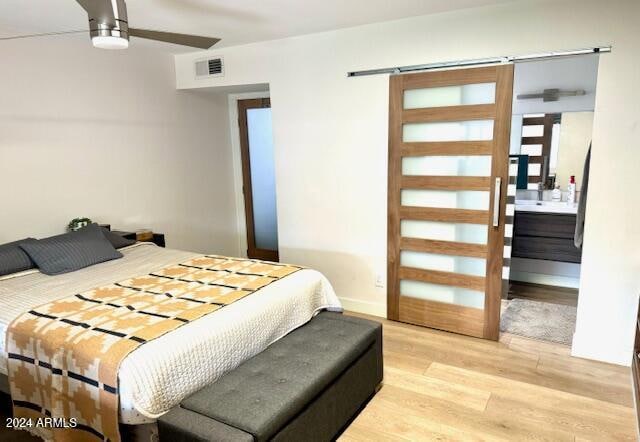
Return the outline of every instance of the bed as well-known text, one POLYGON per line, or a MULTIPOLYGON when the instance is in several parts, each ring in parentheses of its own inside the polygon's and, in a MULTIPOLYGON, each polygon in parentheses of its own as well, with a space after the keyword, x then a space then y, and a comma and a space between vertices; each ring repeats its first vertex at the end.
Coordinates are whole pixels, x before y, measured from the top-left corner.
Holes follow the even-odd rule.
MULTIPOLYGON (((246 360, 261 352, 272 343, 309 321, 320 310, 341 311, 341 305, 327 279, 319 272, 309 269, 303 269, 260 289, 260 296, 249 296, 142 345, 124 359, 118 372, 120 411, 120 423, 134 425, 152 423, 186 397, 213 382, 246 360)), ((31 308, 103 285, 152 272, 156 269, 186 261, 200 255, 195 253, 161 248, 149 243, 138 243, 120 250, 124 258, 102 263, 73 272, 55 276, 48 276, 33 270, 0 278, 0 376, 7 377, 7 354, 5 348, 7 327, 17 317, 31 308)), ((6 386, 6 378, 0 384, 6 386)))

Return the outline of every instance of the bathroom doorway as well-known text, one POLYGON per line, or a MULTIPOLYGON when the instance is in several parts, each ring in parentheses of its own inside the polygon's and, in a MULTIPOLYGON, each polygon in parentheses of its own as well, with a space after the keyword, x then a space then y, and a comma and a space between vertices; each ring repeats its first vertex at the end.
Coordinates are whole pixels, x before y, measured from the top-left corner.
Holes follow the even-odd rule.
POLYGON ((512 245, 505 248, 506 274, 508 278, 505 285, 500 331, 571 346, 575 325, 581 265, 582 243, 588 176, 588 166, 594 110, 598 63, 598 55, 586 55, 558 59, 520 63, 515 65, 511 130, 510 157, 511 173, 509 194, 511 199, 513 228, 508 230, 511 235, 506 242, 512 245))

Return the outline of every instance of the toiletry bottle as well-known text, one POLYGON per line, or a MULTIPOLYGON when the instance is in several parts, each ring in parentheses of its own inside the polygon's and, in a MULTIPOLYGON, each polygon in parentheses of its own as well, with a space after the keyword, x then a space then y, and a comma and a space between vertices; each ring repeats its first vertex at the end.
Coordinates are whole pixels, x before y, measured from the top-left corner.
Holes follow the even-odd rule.
POLYGON ((556 202, 560 202, 562 198, 562 192, 560 188, 560 185, 556 185, 553 191, 552 192, 552 201, 556 202))
POLYGON ((569 182, 568 186, 568 190, 567 205, 571 205, 575 204, 576 190, 575 176, 572 175, 569 182))

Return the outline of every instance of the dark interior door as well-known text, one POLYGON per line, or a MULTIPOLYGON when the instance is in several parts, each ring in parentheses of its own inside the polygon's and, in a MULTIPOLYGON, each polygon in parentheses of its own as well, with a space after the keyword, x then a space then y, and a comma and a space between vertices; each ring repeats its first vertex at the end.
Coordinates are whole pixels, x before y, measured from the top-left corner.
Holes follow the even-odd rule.
POLYGON ((275 191, 275 181, 273 151, 273 142, 271 128, 271 107, 269 98, 238 100, 238 111, 243 178, 243 192, 245 204, 247 239, 247 254, 249 258, 273 261, 279 261, 277 237, 277 221, 275 191))

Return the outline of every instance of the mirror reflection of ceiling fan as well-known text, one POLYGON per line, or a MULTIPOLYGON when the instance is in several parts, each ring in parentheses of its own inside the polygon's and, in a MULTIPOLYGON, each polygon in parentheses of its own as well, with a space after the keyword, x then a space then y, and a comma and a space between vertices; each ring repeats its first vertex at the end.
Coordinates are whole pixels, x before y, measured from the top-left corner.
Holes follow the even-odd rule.
POLYGON ((558 101, 560 97, 581 96, 586 94, 585 90, 580 89, 574 90, 547 89, 546 89, 541 93, 520 94, 516 95, 518 100, 529 99, 541 99, 545 102, 549 102, 558 101))
MULTIPOLYGON (((76 0, 87 13, 89 21, 89 31, 94 47, 104 49, 128 49, 130 37, 136 37, 198 48, 207 50, 221 40, 217 38, 134 28, 129 27, 126 4, 124 0, 76 0)), ((26 35, 2 38, 0 40, 8 40, 86 32, 82 31, 73 31, 26 35)))

